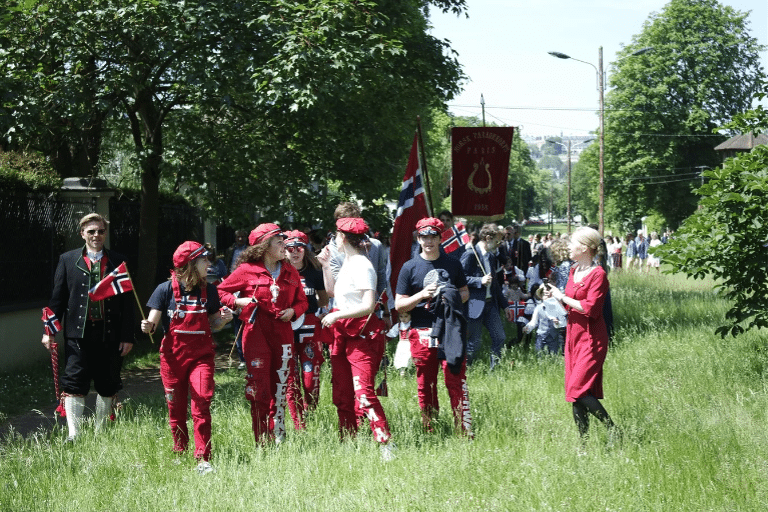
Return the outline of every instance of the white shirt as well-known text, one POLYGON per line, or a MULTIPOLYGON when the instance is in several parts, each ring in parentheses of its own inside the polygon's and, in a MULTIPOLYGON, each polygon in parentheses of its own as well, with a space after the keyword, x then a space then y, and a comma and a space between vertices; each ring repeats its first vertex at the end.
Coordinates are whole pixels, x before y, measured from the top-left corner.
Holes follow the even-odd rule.
POLYGON ((334 306, 341 311, 343 311, 362 304, 363 291, 368 290, 376 291, 377 276, 373 266, 366 256, 358 254, 349 257, 345 257, 337 278, 334 289, 335 301, 334 306))

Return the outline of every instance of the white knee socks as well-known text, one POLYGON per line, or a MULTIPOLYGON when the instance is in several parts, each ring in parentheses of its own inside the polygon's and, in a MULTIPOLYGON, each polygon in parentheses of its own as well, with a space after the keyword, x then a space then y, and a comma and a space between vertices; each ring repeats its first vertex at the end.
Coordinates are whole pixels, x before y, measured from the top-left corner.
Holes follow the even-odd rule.
POLYGON ((101 395, 97 395, 96 400, 95 423, 95 430, 98 432, 104 424, 106 419, 112 414, 114 400, 114 396, 108 397, 102 397, 101 395))
POLYGON ((78 435, 80 426, 81 423, 85 405, 85 401, 84 397, 65 396, 64 401, 67 421, 69 434, 69 439, 73 439, 78 435))

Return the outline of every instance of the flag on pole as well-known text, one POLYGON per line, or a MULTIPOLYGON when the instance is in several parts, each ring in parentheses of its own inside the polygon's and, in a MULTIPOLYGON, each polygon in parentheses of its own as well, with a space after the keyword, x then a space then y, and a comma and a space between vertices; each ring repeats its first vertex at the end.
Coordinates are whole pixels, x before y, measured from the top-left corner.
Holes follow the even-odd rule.
POLYGON ((42 311, 42 318, 45 334, 49 336, 54 336, 60 331, 62 327, 60 322, 53 311, 49 307, 45 307, 42 311))
POLYGON ((524 314, 526 306, 525 301, 509 301, 508 304, 513 313, 513 321, 516 322, 520 319, 524 318, 524 314))
POLYGON ((128 272, 125 261, 92 288, 89 291, 89 299, 95 301, 99 301, 123 293, 133 290, 133 285, 128 272))
POLYGON ((455 225, 443 231, 441 238, 441 245, 444 251, 449 254, 470 242, 470 237, 464 226, 461 222, 457 222, 455 225))
POLYGON ((399 197, 397 210, 392 233, 390 247, 390 282, 392 293, 395 293, 400 270, 404 263, 410 259, 414 233, 416 224, 419 220, 428 216, 425 193, 422 178, 422 168, 419 149, 418 134, 415 134, 399 197))

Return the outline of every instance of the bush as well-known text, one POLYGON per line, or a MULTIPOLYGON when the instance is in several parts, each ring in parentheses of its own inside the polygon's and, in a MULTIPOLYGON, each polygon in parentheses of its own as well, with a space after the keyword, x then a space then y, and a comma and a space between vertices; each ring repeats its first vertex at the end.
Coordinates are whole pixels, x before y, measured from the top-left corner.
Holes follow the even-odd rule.
POLYGON ((62 180, 53 170, 49 162, 40 154, 23 152, 0 152, 0 188, 11 188, 19 190, 42 192, 54 191, 60 188, 62 180))

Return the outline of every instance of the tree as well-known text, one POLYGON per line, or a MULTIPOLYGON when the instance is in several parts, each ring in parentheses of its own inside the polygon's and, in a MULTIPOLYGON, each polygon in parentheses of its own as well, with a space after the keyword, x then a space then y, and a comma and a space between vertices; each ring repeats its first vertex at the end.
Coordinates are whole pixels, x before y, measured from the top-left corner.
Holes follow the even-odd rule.
POLYGON ((725 138, 712 136, 713 130, 749 108, 758 83, 763 75, 758 53, 762 48, 749 33, 748 13, 739 12, 714 0, 671 0, 661 11, 650 16, 639 35, 633 37, 632 43, 620 52, 611 77, 612 90, 606 96, 605 155, 606 197, 611 197, 613 222, 627 223, 656 212, 663 216, 670 226, 676 226, 695 210, 696 200, 692 190, 700 181, 700 169, 717 166, 720 161, 713 148, 725 138), (654 50, 641 55, 630 55, 645 46, 654 50))
MULTIPOLYGON (((706 183, 698 189, 700 209, 688 218, 670 243, 658 249, 663 260, 671 264, 673 269, 695 278, 711 276, 717 281, 717 286, 733 304, 725 316, 729 323, 718 328, 717 332, 724 336, 729 333, 734 336, 752 328, 768 327, 768 259, 765 246, 768 235, 768 211, 765 207, 768 202, 768 146, 761 145, 749 152, 728 160, 720 167, 705 171, 706 183)), ((759 107, 737 117, 725 127, 743 131, 768 132, 768 112, 759 107)), ((765 82, 763 91, 758 96, 759 100, 765 98, 768 91, 768 82, 765 82)))
MULTIPOLYGON (((374 3, 368 0, 319 0, 311 2, 210 0, 117 2, 113 0, 14 2, 0 16, 0 67, 6 91, 0 117, 12 145, 34 146, 53 156, 56 147, 86 139, 85 147, 100 155, 105 120, 131 134, 139 169, 142 189, 139 253, 142 271, 137 277, 137 288, 146 295, 153 285, 157 255, 159 183, 175 176, 177 184, 217 215, 232 217, 256 210, 276 218, 296 213, 312 219, 302 206, 316 204, 331 186, 345 196, 355 195, 369 202, 397 181, 392 158, 404 161, 409 136, 401 127, 412 122, 417 103, 421 108, 450 99, 462 74, 446 43, 427 36, 426 1, 374 3)), ((435 0, 439 8, 461 13, 465 0, 435 0)), ((94 159, 91 174, 99 168, 94 159)))
MULTIPOLYGON (((572 165, 572 208, 571 215, 581 215, 585 221, 594 223, 598 218, 599 201, 598 152, 600 147, 596 144, 591 144, 581 153, 578 161, 572 165)), ((606 202, 606 213, 610 212, 612 196, 606 202)))

